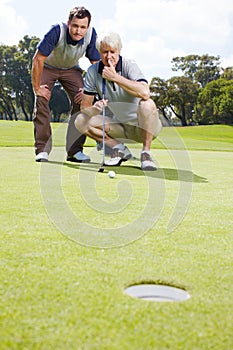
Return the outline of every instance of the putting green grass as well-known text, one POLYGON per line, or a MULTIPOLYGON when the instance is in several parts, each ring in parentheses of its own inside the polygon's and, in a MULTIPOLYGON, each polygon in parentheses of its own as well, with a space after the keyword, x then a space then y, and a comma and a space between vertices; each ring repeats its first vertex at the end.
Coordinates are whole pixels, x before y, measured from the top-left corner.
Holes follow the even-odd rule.
POLYGON ((232 128, 226 126, 194 127, 171 130, 165 127, 160 138, 154 142, 153 156, 158 165, 158 171, 145 174, 139 169, 140 164, 138 160, 140 149, 137 145, 130 146, 136 158, 115 169, 116 177, 110 180, 106 172, 98 173, 101 157, 91 142, 86 150, 92 156, 93 164, 80 165, 66 162, 64 144, 65 126, 54 126, 54 147, 49 163, 35 163, 31 123, 17 122, 0 122, 0 176, 1 208, 0 215, 1 253, 0 350, 119 350, 123 349, 150 350, 170 349, 175 350, 228 350, 233 348, 232 295, 233 273, 233 221, 232 217, 233 197, 232 177, 233 169, 232 128), (131 298, 123 292, 131 284, 149 281, 184 288, 192 297, 184 302, 153 302, 131 298), (120 228, 123 237, 127 236, 129 240, 123 245, 114 232, 120 228), (135 222, 133 229, 128 233, 127 226, 135 222), (76 216, 74 221, 68 222, 70 215, 76 216), (167 148, 171 144, 175 145, 173 149, 167 148), (217 138, 221 129, 221 138, 217 138))

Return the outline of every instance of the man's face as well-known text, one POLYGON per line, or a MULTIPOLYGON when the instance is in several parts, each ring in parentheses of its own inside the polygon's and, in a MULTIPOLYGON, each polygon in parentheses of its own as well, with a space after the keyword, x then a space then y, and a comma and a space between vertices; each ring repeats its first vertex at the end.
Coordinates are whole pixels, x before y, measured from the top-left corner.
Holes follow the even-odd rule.
POLYGON ((100 51, 101 59, 104 65, 109 66, 109 62, 107 61, 111 60, 110 61, 115 68, 117 64, 119 60, 119 58, 120 53, 117 48, 112 48, 109 46, 103 43, 102 43, 100 47, 100 51))
POLYGON ((81 19, 74 17, 73 18, 73 19, 67 23, 69 31, 70 37, 71 35, 72 40, 77 41, 81 40, 85 35, 87 33, 88 27, 88 18, 86 17, 82 19, 81 19))

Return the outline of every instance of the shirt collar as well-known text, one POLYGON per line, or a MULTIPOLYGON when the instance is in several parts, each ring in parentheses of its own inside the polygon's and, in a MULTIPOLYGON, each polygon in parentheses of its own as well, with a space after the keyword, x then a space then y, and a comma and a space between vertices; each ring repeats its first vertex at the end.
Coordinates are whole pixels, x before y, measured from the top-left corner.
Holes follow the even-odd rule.
POLYGON ((68 44, 75 45, 80 44, 78 45, 83 45, 84 43, 84 38, 83 38, 78 41, 76 41, 72 40, 71 36, 70 36, 68 28, 67 29, 66 36, 67 42, 68 44))
MULTIPOLYGON (((118 62, 116 66, 116 72, 122 72, 122 56, 119 56, 119 58, 118 62)), ((104 65, 102 61, 99 62, 98 73, 102 75, 102 70, 103 72, 104 65)))

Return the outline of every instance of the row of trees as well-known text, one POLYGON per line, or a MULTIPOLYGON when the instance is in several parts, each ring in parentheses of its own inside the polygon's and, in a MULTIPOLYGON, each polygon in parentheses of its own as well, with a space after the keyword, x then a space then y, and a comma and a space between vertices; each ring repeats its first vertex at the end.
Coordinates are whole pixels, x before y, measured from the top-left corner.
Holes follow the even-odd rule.
MULTIPOLYGON (((24 36, 23 40, 19 41, 18 46, 12 46, 0 45, 0 119, 16 120, 21 119, 27 121, 31 121, 33 117, 34 103, 34 95, 31 83, 31 69, 32 59, 38 43, 40 39, 36 37, 29 38, 28 36, 24 36)), ((51 114, 51 120, 54 121, 59 122, 62 115, 69 112, 69 99, 59 83, 55 85, 52 93, 50 102, 51 114)))
POLYGON ((229 67, 224 70, 220 67, 220 57, 210 56, 206 54, 201 56, 197 55, 190 55, 183 57, 175 57, 172 61, 173 66, 172 71, 181 71, 183 75, 171 77, 170 79, 164 80, 158 77, 153 78, 150 85, 152 96, 158 108, 166 120, 170 123, 172 118, 177 117, 183 126, 195 124, 233 124, 233 67, 229 67))
MULTIPOLYGON (((170 125, 174 118, 178 118, 183 126, 189 125, 194 123, 205 124, 211 124, 215 123, 233 124, 233 67, 229 67, 224 70, 220 67, 220 57, 211 56, 206 54, 201 56, 197 55, 190 55, 183 57, 176 57, 172 59, 172 71, 181 73, 166 80, 156 77, 152 79, 150 85, 151 95, 161 113, 170 125)), ((0 119, 18 120, 18 118, 31 121, 33 117, 34 100, 34 96, 31 84, 31 68, 32 58, 36 50, 36 47, 40 39, 36 37, 29 38, 28 36, 24 36, 17 46, 12 46, 0 45, 0 119)), ((55 85, 50 102, 51 114, 51 120, 59 122, 63 114, 69 112, 69 101, 64 91, 59 83, 55 85)))

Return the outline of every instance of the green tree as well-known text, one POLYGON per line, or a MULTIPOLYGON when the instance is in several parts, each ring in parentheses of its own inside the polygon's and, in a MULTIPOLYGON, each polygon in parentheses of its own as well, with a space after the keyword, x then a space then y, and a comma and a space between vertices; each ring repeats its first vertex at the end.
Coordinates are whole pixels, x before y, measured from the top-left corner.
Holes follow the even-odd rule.
POLYGON ((218 79, 209 83, 203 88, 199 94, 195 111, 195 119, 201 124, 233 124, 233 79, 229 80, 222 78, 218 79))
POLYGON ((17 119, 17 109, 20 109, 24 115, 25 120, 32 120, 33 107, 34 103, 34 97, 31 82, 31 76, 30 72, 31 68, 32 57, 39 39, 34 37, 32 39, 26 36, 19 42, 18 46, 5 46, 7 45, 0 46, 0 107, 5 116, 10 119, 17 119))
POLYGON ((70 111, 70 103, 66 93, 62 87, 61 87, 60 83, 56 83, 52 91, 51 98, 49 104, 52 116, 52 121, 56 122, 60 122, 60 118, 63 113, 69 113, 70 111))
POLYGON ((15 55, 15 67, 14 67, 16 74, 16 79, 14 80, 14 84, 12 84, 16 93, 16 103, 20 106, 23 113, 26 121, 32 120, 33 111, 34 107, 34 94, 32 89, 31 80, 31 70, 32 58, 35 52, 37 45, 40 39, 35 37, 29 38, 28 36, 24 36, 23 40, 19 41, 17 53, 15 55))
POLYGON ((197 99, 199 88, 197 83, 195 83, 189 78, 183 76, 181 77, 173 77, 168 80, 168 86, 167 99, 170 107, 178 119, 180 119, 182 126, 188 126, 187 122, 193 122, 193 113, 195 104, 197 99))
POLYGON ((220 67, 220 56, 212 56, 207 54, 201 55, 197 55, 191 54, 193 55, 189 55, 181 57, 176 57, 171 60, 173 65, 172 70, 177 71, 181 70, 184 74, 184 76, 190 78, 194 82, 199 83, 202 88, 209 82, 218 79, 222 70, 220 67))
POLYGON ((150 86, 151 97, 154 101, 158 109, 162 114, 167 121, 169 123, 170 123, 170 119, 171 113, 169 113, 168 103, 167 96, 168 86, 167 81, 158 77, 154 77, 151 81, 150 86))
POLYGON ((227 67, 227 69, 226 67, 221 75, 222 78, 229 80, 233 79, 233 67, 227 67))
POLYGON ((14 56, 17 51, 17 46, 10 46, 2 45, 0 48, 0 106, 2 117, 3 119, 3 115, 6 119, 14 120, 13 119, 17 120, 16 108, 15 99, 15 93, 12 86, 11 68, 14 62, 14 56))
POLYGON ((193 82, 191 79, 183 76, 179 77, 172 77, 166 81, 156 77, 151 80, 150 89, 151 93, 151 97, 154 101, 159 110, 160 110, 165 118, 169 121, 171 120, 171 115, 174 114, 181 122, 182 126, 186 126, 193 121, 193 116, 194 108, 197 98, 199 90, 198 84, 193 82), (170 110, 173 113, 169 113, 170 110))

